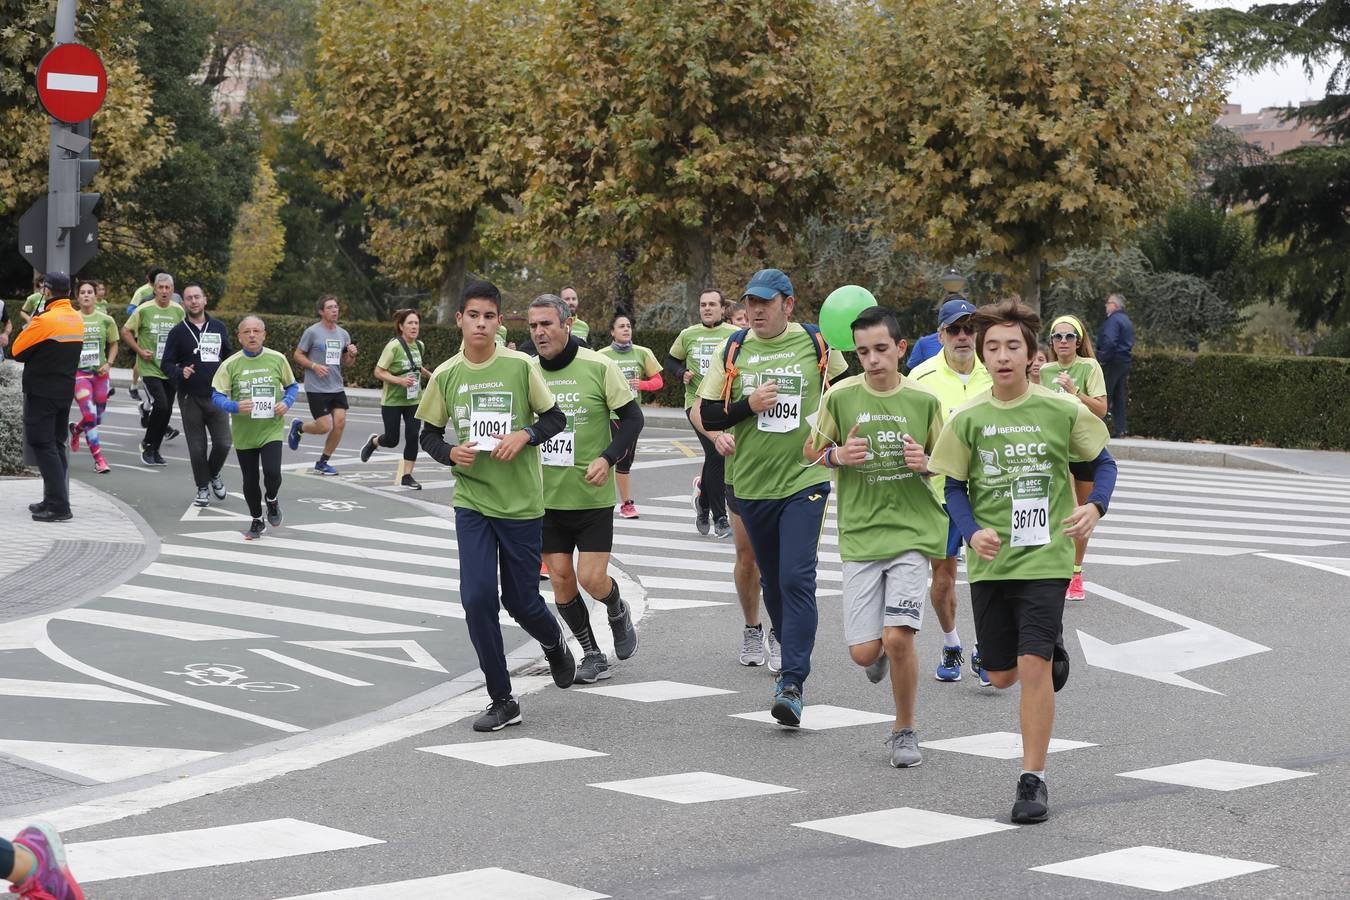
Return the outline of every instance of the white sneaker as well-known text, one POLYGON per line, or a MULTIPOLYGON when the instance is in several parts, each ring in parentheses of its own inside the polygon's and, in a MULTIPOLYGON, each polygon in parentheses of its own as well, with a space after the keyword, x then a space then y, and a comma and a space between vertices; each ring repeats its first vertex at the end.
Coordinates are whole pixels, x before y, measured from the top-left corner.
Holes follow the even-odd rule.
POLYGON ((743 637, 739 657, 740 664, 744 666, 765 666, 766 658, 763 628, 746 626, 743 630, 743 637))
POLYGON ((782 668, 781 646, 777 637, 771 627, 768 632, 768 661, 767 665, 770 672, 776 673, 780 672, 782 668))

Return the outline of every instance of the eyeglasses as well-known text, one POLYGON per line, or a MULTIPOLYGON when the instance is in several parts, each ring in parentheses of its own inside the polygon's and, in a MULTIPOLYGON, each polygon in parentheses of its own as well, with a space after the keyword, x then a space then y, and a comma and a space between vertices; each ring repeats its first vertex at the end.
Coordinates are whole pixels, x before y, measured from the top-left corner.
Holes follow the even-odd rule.
POLYGON ((1055 332, 1050 335, 1051 341, 1062 342, 1076 341, 1078 339, 1078 335, 1072 332, 1066 333, 1055 332))
POLYGON ((958 323, 946 326, 945 330, 948 335, 955 336, 962 334, 975 335, 975 329, 973 325, 968 323, 958 323))

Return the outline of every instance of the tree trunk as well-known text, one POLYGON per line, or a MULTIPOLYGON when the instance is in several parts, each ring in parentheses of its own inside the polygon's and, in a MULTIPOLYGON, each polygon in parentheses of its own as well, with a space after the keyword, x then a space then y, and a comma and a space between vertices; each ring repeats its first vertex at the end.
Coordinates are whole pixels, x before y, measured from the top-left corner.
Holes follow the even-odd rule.
POLYGON ((637 251, 632 245, 623 245, 615 253, 614 294, 614 313, 628 315, 631 321, 635 313, 635 290, 632 277, 632 269, 637 259, 637 251))
POLYGON ((469 252, 477 214, 470 213, 464 216, 447 228, 448 236, 451 243, 451 256, 445 267, 438 290, 436 320, 437 324, 451 324, 454 320, 454 314, 458 310, 459 300, 465 284, 469 252))
POLYGON ((1044 272, 1044 263, 1040 251, 1036 250, 1029 253, 1021 258, 1023 273, 1020 294, 1023 302, 1034 310, 1038 315, 1041 311, 1041 288, 1044 272))
POLYGON ((707 231, 700 229, 687 229, 683 237, 683 257, 680 268, 684 275, 684 299, 686 311, 686 320, 692 322, 698 321, 698 300, 702 292, 712 286, 712 271, 713 257, 711 236, 707 231))

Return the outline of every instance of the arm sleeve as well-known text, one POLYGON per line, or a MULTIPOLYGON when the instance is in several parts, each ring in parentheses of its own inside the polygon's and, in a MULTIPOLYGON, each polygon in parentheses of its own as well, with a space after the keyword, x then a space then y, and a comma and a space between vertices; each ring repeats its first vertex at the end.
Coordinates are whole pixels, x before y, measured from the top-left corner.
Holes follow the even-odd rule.
POLYGON ((706 431, 723 431, 731 428, 754 415, 747 397, 730 403, 729 409, 725 409, 721 400, 711 400, 703 398, 700 405, 700 417, 706 431))
POLYGON ((237 414, 239 405, 238 403, 228 398, 221 390, 213 388, 211 400, 213 405, 217 408, 229 414, 237 414))
POLYGON ((299 389, 299 384, 293 380, 286 388, 283 397, 283 401, 289 410, 293 406, 298 395, 299 389))
POLYGON ((443 465, 454 466, 450 454, 450 449, 452 445, 445 440, 445 428, 430 424, 424 421, 421 430, 419 440, 420 447, 435 460, 443 465))
POLYGON ((536 445, 541 444, 564 430, 566 426, 566 415, 556 403, 551 408, 541 413, 535 423, 527 429, 531 434, 530 445, 536 445))
POLYGON ((624 455, 628 447, 633 445, 637 440, 645 423, 645 418, 637 401, 634 400, 616 410, 618 429, 612 443, 601 455, 612 467, 624 455))
POLYGON ((638 390, 649 391, 654 391, 659 390, 665 385, 660 371, 658 371, 647 379, 637 381, 638 390))
POLYGON ((687 367, 682 360, 677 359, 673 354, 668 354, 665 361, 665 369, 669 372, 676 378, 682 380, 685 372, 687 371, 687 367))
POLYGON ((1090 462, 1070 464, 1070 470, 1076 480, 1093 482, 1093 488, 1086 501, 1099 504, 1103 512, 1108 508, 1114 489, 1118 473, 1118 465, 1107 449, 1103 449, 1097 457, 1090 462))
POLYGON ((944 490, 948 514, 952 521, 956 524, 967 544, 979 529, 970 502, 966 482, 948 476, 945 482, 944 490))

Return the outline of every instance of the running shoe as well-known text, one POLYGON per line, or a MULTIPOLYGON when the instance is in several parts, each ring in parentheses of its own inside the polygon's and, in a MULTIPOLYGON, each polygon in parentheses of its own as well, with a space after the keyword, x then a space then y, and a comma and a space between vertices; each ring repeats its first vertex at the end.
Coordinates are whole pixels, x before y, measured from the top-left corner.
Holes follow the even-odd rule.
POLYGON ((743 635, 739 658, 740 665, 754 667, 765 665, 766 657, 763 626, 746 626, 743 630, 743 635))
POLYGON ((197 507, 206 507, 209 505, 210 497, 209 489, 205 486, 197 488, 196 496, 194 502, 197 507))
POLYGON ((94 454, 95 470, 97 474, 105 474, 111 471, 110 467, 101 453, 94 454))
POLYGON ((634 502, 631 500, 626 500, 621 503, 620 510, 621 517, 628 519, 638 519, 639 515, 634 502))
POLYGON ((288 447, 292 450, 297 450, 299 446, 301 438, 301 430, 303 426, 303 421, 297 418, 293 420, 288 433, 287 440, 288 447))
POLYGON ((34 870, 24 882, 16 884, 11 888, 11 892, 21 897, 33 900, 84 900, 84 893, 69 870, 65 850, 60 836, 52 826, 38 821, 27 826, 14 838, 13 843, 27 849, 37 861, 34 870))
POLYGON ((362 463, 367 463, 377 448, 378 434, 371 434, 366 442, 363 446, 360 452, 360 459, 362 463))
POLYGON ((564 638, 556 648, 543 650, 550 667, 550 671, 556 686, 560 688, 567 688, 575 681, 576 665, 575 659, 564 638))
POLYGON ((41 501, 28 504, 28 510, 30 514, 39 512, 47 508, 46 503, 41 501))
POLYGON ((890 765, 895 768, 906 768, 921 765, 922 757, 918 744, 916 732, 911 728, 904 728, 891 733, 886 742, 891 748, 890 765))
POLYGON ((266 500, 266 512, 267 522, 270 527, 279 527, 282 523, 282 514, 279 507, 279 500, 275 498, 266 500))
POLYGON ((167 462, 159 452, 157 451, 152 453, 153 465, 158 466, 166 466, 167 462))
POLYGON ((701 496, 701 475, 697 475, 693 477, 692 486, 691 503, 696 513, 702 508, 700 504, 701 496))
POLYGON ((980 687, 986 687, 993 686, 983 665, 982 659, 979 653, 978 644, 974 644, 970 662, 973 673, 977 676, 980 687))
POLYGON ((326 462, 315 462, 314 469, 315 473, 324 476, 335 476, 339 474, 335 468, 326 462))
POLYGON ((78 451, 80 442, 80 428, 74 423, 68 423, 68 427, 70 439, 69 440, 70 450, 73 452, 78 451))
POLYGON ((180 431, 172 427, 168 427, 165 432, 164 439, 167 440, 172 440, 176 438, 180 435, 180 431))
POLYGON ((110 398, 116 395, 116 388, 109 386, 108 397, 110 398))
POLYGON ((886 676, 889 670, 889 660, 887 654, 883 651, 877 660, 873 663, 865 667, 865 673, 869 681, 874 684, 880 683, 886 676))
POLYGON ((591 684, 600 680, 609 679, 612 674, 605 654, 601 650, 586 651, 582 660, 576 670, 574 683, 591 684))
POLYGON ((1065 595, 1065 600, 1077 601, 1081 601, 1085 600, 1085 594, 1081 572, 1073 574, 1065 595))
POLYGON ((547 580, 549 577, 549 575, 546 564, 541 561, 539 574, 540 580, 547 580))
POLYGON ((777 673, 782 670, 781 647, 778 637, 771 627, 768 634, 768 659, 767 666, 770 672, 777 673))
POLYGON ((409 473, 403 475, 400 483, 403 487, 419 491, 422 489, 422 485, 414 479, 415 478, 409 473))
POLYGON ((1059 692, 1068 681, 1070 669, 1070 659, 1061 637, 1056 643, 1052 656, 1052 683, 1055 692, 1059 692))
POLYGON ((210 488, 214 496, 219 500, 225 500, 227 497, 227 490, 219 473, 210 478, 210 488))
POLYGON ((1045 821, 1048 817, 1048 790, 1044 781, 1034 774, 1027 772, 1020 776, 1017 788, 1015 802, 1012 808, 1011 821, 1016 824, 1032 824, 1045 821))
POLYGON ((723 516, 717 518, 714 525, 714 533, 716 538, 724 539, 732 535, 732 527, 727 517, 723 516))
POLYGON ((964 662, 965 662, 960 644, 955 646, 944 646, 941 660, 937 666, 935 676, 937 680, 945 682, 956 682, 960 680, 962 675, 961 669, 964 662))
POLYGON ((696 528, 699 534, 705 536, 709 534, 712 529, 712 522, 710 510, 699 510, 696 515, 696 528))
POLYGON ((266 526, 262 518, 253 518, 250 526, 243 534, 245 541, 251 541, 260 538, 266 530, 266 526))
POLYGON ((496 732, 508 726, 521 724, 522 719, 518 702, 512 698, 497 700, 490 704, 482 715, 475 720, 472 727, 475 732, 496 732))
POLYGON ((770 710, 772 717, 782 725, 790 727, 799 727, 802 713, 802 692, 799 686, 791 684, 784 684, 781 678, 777 682, 773 703, 770 710))
POLYGON ((141 450, 140 457, 141 464, 145 466, 152 466, 156 465, 153 455, 150 451, 143 449, 141 450))
POLYGON ((129 393, 132 399, 136 400, 138 404, 141 399, 141 395, 139 389, 133 386, 129 389, 129 393))
POLYGON ((619 600, 619 614, 607 616, 614 642, 616 655, 619 660, 625 660, 631 657, 636 651, 638 644, 638 635, 632 622, 630 606, 625 601, 619 600))

